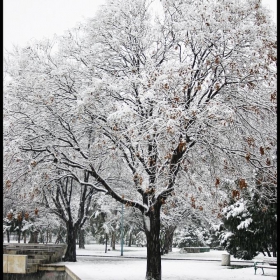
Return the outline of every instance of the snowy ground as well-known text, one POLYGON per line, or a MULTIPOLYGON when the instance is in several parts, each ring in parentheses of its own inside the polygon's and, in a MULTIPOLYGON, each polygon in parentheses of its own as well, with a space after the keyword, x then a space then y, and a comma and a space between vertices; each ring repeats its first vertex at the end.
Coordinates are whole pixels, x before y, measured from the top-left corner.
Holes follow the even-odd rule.
MULTIPOLYGON (((265 269, 264 276, 259 268, 254 276, 254 267, 247 267, 253 262, 243 262, 231 256, 231 266, 221 266, 222 254, 227 252, 213 250, 203 253, 190 253, 180 254, 178 249, 174 248, 173 252, 162 257, 162 280, 226 280, 230 279, 247 280, 276 280, 277 274, 277 270, 265 269)), ((82 280, 144 280, 146 267, 146 248, 136 247, 124 247, 123 257, 120 256, 120 245, 116 245, 116 251, 111 250, 105 253, 105 245, 93 244, 85 245, 85 249, 77 249, 77 262, 73 263, 67 262, 63 263, 82 280)), ((262 259, 261 254, 254 259, 262 259)))

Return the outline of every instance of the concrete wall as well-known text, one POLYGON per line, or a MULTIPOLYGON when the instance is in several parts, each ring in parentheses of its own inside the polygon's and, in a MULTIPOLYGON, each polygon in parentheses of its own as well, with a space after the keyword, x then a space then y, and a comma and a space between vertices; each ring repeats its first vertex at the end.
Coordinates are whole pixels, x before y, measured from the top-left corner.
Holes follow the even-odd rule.
POLYGON ((82 280, 77 276, 67 267, 59 265, 44 264, 40 267, 39 265, 39 271, 35 273, 27 273, 27 263, 28 255, 19 255, 3 254, 3 270, 2 279, 5 280, 82 280))
MULTIPOLYGON (((54 266, 48 265, 42 266, 43 271, 39 271, 35 273, 31 273, 19 272, 20 270, 19 268, 15 269, 14 266, 15 265, 11 266, 11 270, 14 271, 16 270, 18 272, 7 272, 9 262, 7 257, 3 255, 3 268, 5 267, 7 268, 3 270, 2 278, 0 279, 7 280, 82 280, 77 276, 68 268, 64 266, 54 266)), ((18 257, 13 259, 17 261, 18 261, 18 257)), ((21 261, 24 258, 19 258, 21 261)), ((18 255, 18 256, 22 257, 23 256, 18 255)), ((12 255, 7 255, 10 256, 12 255)))
POLYGON ((27 265, 27 260, 28 256, 26 255, 17 255, 3 254, 3 273, 16 273, 14 274, 26 273, 27 265))

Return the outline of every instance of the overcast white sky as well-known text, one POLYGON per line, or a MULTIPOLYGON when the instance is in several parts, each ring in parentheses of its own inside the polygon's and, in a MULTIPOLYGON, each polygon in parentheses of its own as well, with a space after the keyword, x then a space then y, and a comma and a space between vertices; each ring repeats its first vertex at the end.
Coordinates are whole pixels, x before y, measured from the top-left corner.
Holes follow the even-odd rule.
POLYGON ((13 44, 24 46, 23 45, 32 38, 40 39, 45 38, 51 38, 54 34, 61 35, 66 30, 74 27, 76 23, 84 20, 85 18, 94 16, 98 6, 104 3, 104 0, 4 0, 3 5, 3 14, 4 18, 3 23, 4 28, 3 29, 4 36, 3 38, 4 48, 10 49, 13 44))
MULTIPOLYGON (((54 34, 61 35, 66 30, 75 26, 76 23, 84 20, 85 18, 94 16, 98 6, 104 4, 105 0, 3 0, 3 14, 4 18, 3 23, 3 31, 4 35, 3 39, 4 49, 11 49, 13 44, 23 46, 32 38, 41 39, 44 37, 51 38, 54 34)), ((262 0, 265 6, 266 6, 273 11, 273 17, 276 23, 276 12, 277 0, 262 0)))

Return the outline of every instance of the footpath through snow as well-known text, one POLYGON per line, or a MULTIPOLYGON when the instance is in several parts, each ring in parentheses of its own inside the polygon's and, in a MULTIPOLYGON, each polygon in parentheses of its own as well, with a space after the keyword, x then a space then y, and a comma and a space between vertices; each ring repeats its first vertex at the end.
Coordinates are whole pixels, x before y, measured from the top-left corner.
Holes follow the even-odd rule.
MULTIPOLYGON (((276 270, 265 269, 264 276, 259 268, 256 275, 254 275, 253 261, 263 259, 261 254, 252 261, 244 261, 231 257, 231 266, 221 266, 222 254, 227 253, 226 251, 209 250, 211 252, 197 253, 188 253, 180 254, 178 248, 174 248, 172 252, 162 257, 162 280, 229 280, 233 279, 242 280, 276 280, 277 274, 276 270)), ((128 247, 124 246, 123 256, 120 256, 120 245, 116 245, 116 251, 109 250, 105 254, 105 245, 95 244, 85 245, 85 249, 79 249, 77 245, 77 262, 73 263, 69 262, 63 262, 66 266, 82 280, 144 280, 146 267, 146 247, 128 247)))

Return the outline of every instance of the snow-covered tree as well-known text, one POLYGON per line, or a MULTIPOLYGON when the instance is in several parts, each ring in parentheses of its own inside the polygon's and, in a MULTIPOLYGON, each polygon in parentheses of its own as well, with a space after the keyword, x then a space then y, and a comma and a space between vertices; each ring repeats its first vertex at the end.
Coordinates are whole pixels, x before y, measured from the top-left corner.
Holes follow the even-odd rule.
MULTIPOLYGON (((218 230, 221 245, 223 245, 228 252, 236 257, 247 260, 250 260, 256 256, 261 252, 265 255, 265 251, 269 256, 273 255, 276 258, 277 250, 277 190, 274 185, 267 184, 263 185, 259 180, 259 175, 255 187, 249 185, 244 187, 238 193, 236 189, 232 194, 231 199, 226 207, 223 208, 221 225, 220 223, 218 230), (259 190, 265 187, 265 192, 259 190), (260 194, 260 193, 268 195, 269 197, 260 194)), ((240 186, 240 182, 237 182, 240 186)))
MULTIPOLYGON (((195 209, 212 208, 205 203, 214 199, 225 180, 239 180, 246 184, 251 184, 253 171, 261 171, 273 183, 276 179, 276 103, 276 31, 259 0, 236 1, 228 0, 218 0, 213 3, 207 0, 191 1, 165 0, 158 4, 162 12, 158 18, 151 11, 151 3, 145 0, 129 1, 108 1, 96 17, 66 33, 57 45, 57 54, 51 51, 51 43, 36 43, 16 52, 7 61, 7 69, 12 81, 6 86, 5 118, 4 127, 8 138, 16 139, 15 146, 28 156, 35 168, 45 165, 49 181, 74 179, 81 188, 88 186, 97 191, 103 191, 119 202, 138 209, 142 216, 147 242, 147 263, 146 280, 161 280, 160 223, 161 210, 171 196, 177 197, 178 203, 186 201, 195 209), (208 200, 199 200, 201 192, 208 200), (83 172, 89 175, 86 181, 82 176, 83 172)), ((43 180, 37 176, 35 181, 43 180)))

